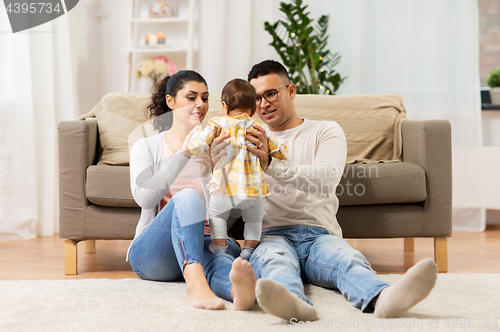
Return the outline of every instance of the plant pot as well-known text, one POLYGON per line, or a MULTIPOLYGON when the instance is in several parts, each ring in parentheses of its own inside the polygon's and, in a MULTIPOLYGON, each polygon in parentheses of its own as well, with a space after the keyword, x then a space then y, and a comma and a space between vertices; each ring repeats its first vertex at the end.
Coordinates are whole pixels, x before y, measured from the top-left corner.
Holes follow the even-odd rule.
POLYGON ((500 87, 493 87, 495 88, 491 88, 490 91, 491 103, 496 105, 500 105, 500 87))

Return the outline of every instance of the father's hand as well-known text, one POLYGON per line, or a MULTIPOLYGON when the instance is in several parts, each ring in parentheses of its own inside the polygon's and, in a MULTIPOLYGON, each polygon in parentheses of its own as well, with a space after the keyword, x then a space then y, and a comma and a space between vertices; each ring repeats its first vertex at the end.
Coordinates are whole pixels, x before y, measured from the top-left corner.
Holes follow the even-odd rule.
POLYGON ((269 165, 270 160, 269 159, 269 149, 268 145, 266 132, 264 128, 257 124, 252 125, 256 129, 247 129, 247 133, 246 138, 249 142, 253 143, 256 146, 247 145, 247 150, 259 157, 260 161, 261 168, 265 171, 269 165))
POLYGON ((225 139, 229 138, 229 134, 227 133, 223 135, 220 135, 222 130, 221 126, 217 130, 216 138, 212 142, 210 150, 212 163, 212 169, 218 162, 218 161, 226 155, 226 150, 224 150, 225 147, 231 143, 225 139))

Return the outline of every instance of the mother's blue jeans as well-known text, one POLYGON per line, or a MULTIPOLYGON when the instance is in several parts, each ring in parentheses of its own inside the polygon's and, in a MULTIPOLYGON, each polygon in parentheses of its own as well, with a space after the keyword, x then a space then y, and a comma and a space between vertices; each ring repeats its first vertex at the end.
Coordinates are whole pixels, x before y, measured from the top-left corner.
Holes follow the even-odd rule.
POLYGON ((159 281, 178 281, 183 280, 183 270, 186 264, 199 263, 204 267, 207 279, 214 280, 213 291, 228 300, 232 300, 230 292, 232 286, 228 278, 232 261, 239 256, 240 249, 233 241, 228 241, 228 253, 214 255, 208 250, 208 246, 211 242, 210 236, 204 236, 204 228, 206 213, 204 201, 196 190, 188 188, 176 193, 150 224, 136 237, 131 246, 129 254, 129 259, 133 270, 141 279, 159 281))

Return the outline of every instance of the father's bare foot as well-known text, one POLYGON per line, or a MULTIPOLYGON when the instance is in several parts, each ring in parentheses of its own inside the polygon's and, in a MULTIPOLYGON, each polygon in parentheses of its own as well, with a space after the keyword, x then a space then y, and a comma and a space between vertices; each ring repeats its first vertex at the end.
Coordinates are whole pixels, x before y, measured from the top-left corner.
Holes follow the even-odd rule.
POLYGON ((203 309, 216 310, 226 309, 223 301, 212 292, 204 275, 203 268, 200 264, 194 263, 186 266, 184 271, 184 275, 186 282, 188 304, 195 308, 203 309))
POLYGON ((233 298, 234 310, 252 310, 255 299, 255 292, 256 278, 252 267, 249 262, 238 257, 234 260, 231 271, 229 275, 229 278, 233 285, 233 298))

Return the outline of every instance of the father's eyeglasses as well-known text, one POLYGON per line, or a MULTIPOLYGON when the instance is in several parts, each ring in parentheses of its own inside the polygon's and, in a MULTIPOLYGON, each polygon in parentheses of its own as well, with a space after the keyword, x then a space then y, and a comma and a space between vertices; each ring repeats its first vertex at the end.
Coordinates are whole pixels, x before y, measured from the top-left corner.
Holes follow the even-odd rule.
POLYGON ((279 95, 279 91, 288 87, 291 84, 289 84, 284 87, 278 89, 274 89, 268 90, 262 95, 257 95, 256 99, 256 103, 258 107, 261 103, 263 98, 264 99, 270 103, 277 100, 279 95))

